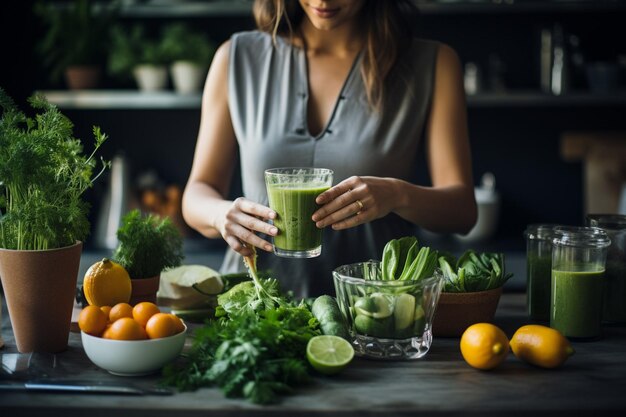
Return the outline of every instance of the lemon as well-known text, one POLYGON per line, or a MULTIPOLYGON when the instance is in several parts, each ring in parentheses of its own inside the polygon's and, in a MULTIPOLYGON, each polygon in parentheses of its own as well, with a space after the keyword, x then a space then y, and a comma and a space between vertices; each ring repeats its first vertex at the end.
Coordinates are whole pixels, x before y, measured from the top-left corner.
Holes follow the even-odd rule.
POLYGON ((494 325, 489 323, 478 323, 468 327, 462 335, 460 342, 460 347, 462 355, 466 362, 471 366, 478 369, 485 370, 493 369, 502 363, 506 358, 509 352, 510 348, 508 339, 506 335, 501 329, 494 325))
POLYGON ((341 337, 332 335, 322 335, 312 337, 307 344, 306 353, 307 358, 312 367, 319 372, 326 375, 330 375, 335 374, 343 370, 352 360, 354 356, 354 350, 351 344, 341 337))
POLYGON ((106 258, 90 266, 84 277, 83 284, 83 290, 87 301, 89 305, 102 306, 113 306, 119 303, 128 303, 131 296, 132 286, 130 277, 127 271, 121 265, 106 258))
POLYGON ((512 337, 510 343, 511 348, 515 356, 528 363, 545 368, 555 368, 561 366, 575 352, 567 338, 558 331, 549 327, 541 325, 526 325, 519 328, 512 337))

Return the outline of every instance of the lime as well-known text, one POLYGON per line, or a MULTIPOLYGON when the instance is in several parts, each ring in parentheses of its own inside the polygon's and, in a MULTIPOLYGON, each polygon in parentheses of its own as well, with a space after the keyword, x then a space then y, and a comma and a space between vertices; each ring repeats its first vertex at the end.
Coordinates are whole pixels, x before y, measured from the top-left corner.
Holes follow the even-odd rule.
POLYGON ((364 297, 357 300, 354 306, 357 313, 360 314, 380 319, 388 317, 392 315, 391 303, 387 296, 381 293, 373 293, 368 297, 364 297))
POLYGON ((368 336, 386 338, 394 337, 394 324, 392 316, 381 319, 375 319, 375 318, 363 315, 357 315, 354 322, 356 330, 359 334, 368 336))
POLYGON ((338 373, 346 367, 352 360, 354 356, 354 350, 351 344, 341 337, 332 335, 321 335, 312 337, 307 344, 306 354, 309 362, 314 369, 323 374, 330 375, 338 373))

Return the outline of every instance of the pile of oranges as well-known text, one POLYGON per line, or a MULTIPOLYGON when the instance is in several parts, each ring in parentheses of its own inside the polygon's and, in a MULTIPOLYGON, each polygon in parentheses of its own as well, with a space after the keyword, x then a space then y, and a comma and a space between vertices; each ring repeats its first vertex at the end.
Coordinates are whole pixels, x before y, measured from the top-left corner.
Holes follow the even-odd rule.
POLYGON ((104 306, 88 305, 81 310, 78 319, 79 328, 84 332, 93 336, 116 340, 141 340, 168 337, 184 331, 185 327, 181 319, 172 314, 161 312, 158 306, 151 302, 140 302, 133 307, 127 303, 118 303, 112 306, 104 306))

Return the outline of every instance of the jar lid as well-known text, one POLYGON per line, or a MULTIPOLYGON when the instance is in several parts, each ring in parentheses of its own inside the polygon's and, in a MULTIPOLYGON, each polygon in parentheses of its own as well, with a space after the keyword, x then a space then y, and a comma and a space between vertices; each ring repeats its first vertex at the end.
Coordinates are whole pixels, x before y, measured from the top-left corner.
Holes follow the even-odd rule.
POLYGON ((528 239, 537 240, 547 240, 551 241, 554 237, 554 233, 553 229, 560 224, 544 223, 538 223, 536 224, 529 224, 524 232, 524 236, 528 239))
POLYGON ((586 216, 589 226, 602 228, 603 229, 619 230, 626 229, 626 215, 612 214, 590 214, 586 216))
POLYGON ((594 227, 561 226, 560 226, 554 227, 554 234, 553 245, 584 247, 603 248, 609 246, 611 242, 606 232, 600 228, 594 227))

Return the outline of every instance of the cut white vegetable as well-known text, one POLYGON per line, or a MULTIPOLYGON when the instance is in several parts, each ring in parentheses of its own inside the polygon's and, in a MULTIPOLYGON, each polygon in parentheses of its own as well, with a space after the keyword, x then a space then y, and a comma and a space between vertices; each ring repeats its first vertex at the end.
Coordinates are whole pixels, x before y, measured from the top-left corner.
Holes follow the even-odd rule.
POLYGON ((221 293, 224 286, 222 281, 218 272, 204 265, 183 265, 162 272, 160 281, 159 290, 157 294, 160 303, 178 309, 190 309, 198 307, 206 306, 208 298, 214 298, 216 294, 221 293))
POLYGON ((403 330, 408 328, 413 325, 415 312, 415 306, 416 302, 415 297, 410 294, 403 293, 396 297, 395 306, 394 316, 395 320, 395 326, 396 330, 403 330))

